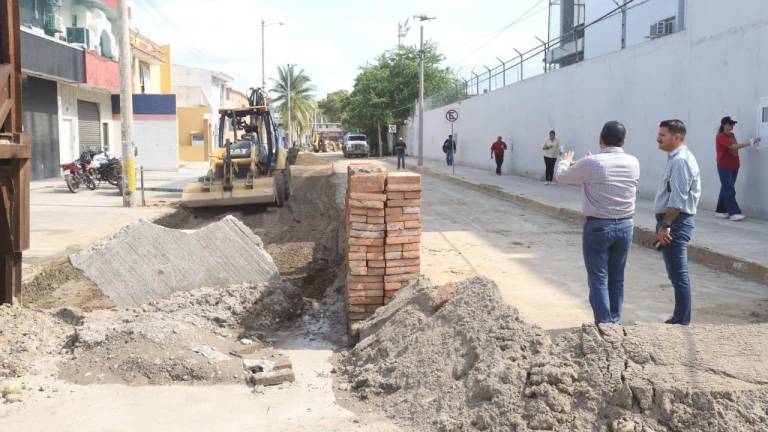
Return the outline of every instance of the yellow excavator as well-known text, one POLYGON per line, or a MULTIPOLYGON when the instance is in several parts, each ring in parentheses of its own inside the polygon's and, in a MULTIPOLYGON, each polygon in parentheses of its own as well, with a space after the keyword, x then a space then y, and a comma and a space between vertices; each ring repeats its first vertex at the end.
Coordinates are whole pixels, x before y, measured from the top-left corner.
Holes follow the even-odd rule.
POLYGON ((252 204, 269 204, 282 207, 290 196, 290 173, 288 153, 278 143, 276 132, 277 128, 266 103, 266 99, 261 89, 251 89, 248 96, 250 106, 244 108, 224 109, 219 110, 218 147, 211 159, 207 174, 200 178, 198 182, 185 185, 182 195, 182 205, 190 208, 247 205, 252 204))

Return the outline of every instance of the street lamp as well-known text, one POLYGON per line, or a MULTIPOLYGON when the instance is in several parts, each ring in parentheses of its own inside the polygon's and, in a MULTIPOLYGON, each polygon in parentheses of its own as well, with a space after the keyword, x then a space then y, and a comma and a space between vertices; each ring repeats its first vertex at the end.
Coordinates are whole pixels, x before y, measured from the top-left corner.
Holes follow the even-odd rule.
POLYGON ((423 166, 423 156, 424 126, 423 111, 424 89, 424 67, 425 53, 423 45, 424 41, 424 26, 422 22, 437 19, 434 17, 429 17, 423 14, 419 15, 415 15, 413 19, 417 19, 422 23, 420 27, 420 39, 419 62, 419 126, 418 149, 418 166, 423 166))
POLYGON ((280 25, 281 27, 285 23, 279 22, 266 23, 262 18, 261 23, 261 28, 262 50, 262 89, 266 92, 265 64, 265 33, 264 29, 269 26, 276 25, 280 25))

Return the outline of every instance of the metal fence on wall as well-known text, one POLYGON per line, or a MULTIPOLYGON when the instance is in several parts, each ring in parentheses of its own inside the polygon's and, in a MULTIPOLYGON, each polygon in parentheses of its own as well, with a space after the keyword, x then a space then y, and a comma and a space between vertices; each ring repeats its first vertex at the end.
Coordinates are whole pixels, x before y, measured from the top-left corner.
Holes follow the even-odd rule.
MULTIPOLYGON (((584 38, 586 29, 611 18, 621 16, 624 29, 620 35, 622 48, 625 48, 626 28, 626 22, 632 10, 657 0, 626 0, 615 8, 588 23, 584 21, 583 9, 577 12, 573 30, 562 34, 556 37, 545 40, 537 38, 538 44, 529 50, 522 52, 513 48, 514 56, 504 60, 497 57, 498 63, 491 67, 484 65, 480 68, 475 68, 467 78, 460 78, 456 86, 447 91, 425 97, 424 102, 424 109, 428 110, 454 103, 479 95, 488 93, 526 79, 560 68, 561 63, 553 61, 550 53, 568 43, 573 44, 575 53, 570 62, 563 62, 562 66, 582 61, 584 57, 584 38)), ((577 8, 583 8, 583 4, 576 4, 577 8)), ((673 31, 679 31, 680 27, 673 31)))

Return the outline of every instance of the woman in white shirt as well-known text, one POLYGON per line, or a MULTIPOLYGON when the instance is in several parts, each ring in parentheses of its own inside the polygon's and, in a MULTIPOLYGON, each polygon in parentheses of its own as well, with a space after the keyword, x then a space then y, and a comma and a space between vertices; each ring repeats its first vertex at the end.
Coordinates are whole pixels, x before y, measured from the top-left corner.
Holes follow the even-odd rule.
POLYGON ((553 181, 555 164, 561 153, 561 146, 554 130, 551 130, 542 148, 546 167, 545 180, 545 184, 550 185, 553 181))

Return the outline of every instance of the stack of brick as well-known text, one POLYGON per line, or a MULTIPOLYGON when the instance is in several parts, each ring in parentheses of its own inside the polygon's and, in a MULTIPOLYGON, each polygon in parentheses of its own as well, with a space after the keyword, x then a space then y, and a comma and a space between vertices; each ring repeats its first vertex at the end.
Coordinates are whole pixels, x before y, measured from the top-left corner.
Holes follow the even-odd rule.
POLYGON ((348 248, 347 302, 349 325, 367 319, 378 308, 384 304, 384 278, 386 273, 385 248, 386 233, 385 216, 386 195, 385 188, 387 174, 386 170, 370 165, 350 165, 348 171, 348 181, 346 209, 348 248))
POLYGON ((386 187, 385 219, 386 225, 385 248, 384 304, 388 303, 402 286, 418 278, 420 273, 421 212, 421 178, 419 174, 404 172, 388 173, 386 187))

